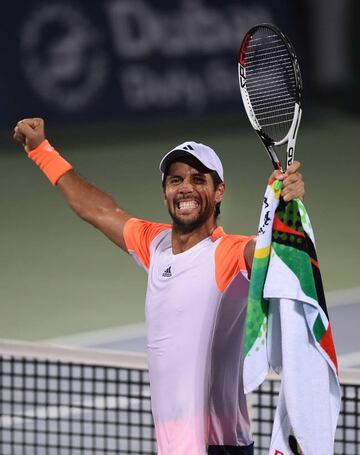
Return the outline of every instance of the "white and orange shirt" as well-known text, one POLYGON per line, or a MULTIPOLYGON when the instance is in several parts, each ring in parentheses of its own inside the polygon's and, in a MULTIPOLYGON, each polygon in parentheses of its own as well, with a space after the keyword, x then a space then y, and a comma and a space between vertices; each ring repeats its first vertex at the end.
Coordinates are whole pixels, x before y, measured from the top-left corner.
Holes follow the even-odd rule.
POLYGON ((243 333, 248 287, 247 270, 244 255, 244 247, 251 237, 225 234, 221 227, 216 228, 212 235, 183 253, 173 254, 171 240, 171 226, 132 218, 125 224, 124 237, 129 252, 139 264, 148 271, 148 281, 146 299, 147 344, 153 417, 155 424, 159 455, 206 455, 208 445, 251 445, 250 423, 243 389, 242 376, 243 358, 242 353, 243 333))

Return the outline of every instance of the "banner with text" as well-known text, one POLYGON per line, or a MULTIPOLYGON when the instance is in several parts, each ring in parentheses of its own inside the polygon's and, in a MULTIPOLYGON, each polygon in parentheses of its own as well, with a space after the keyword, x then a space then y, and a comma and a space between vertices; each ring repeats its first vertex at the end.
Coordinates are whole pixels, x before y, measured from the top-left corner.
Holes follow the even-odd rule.
POLYGON ((196 113, 241 109, 237 75, 237 62, 240 43, 247 29, 259 22, 273 22, 289 34, 293 41, 297 41, 295 3, 276 0, 251 1, 247 0, 180 0, 176 1, 110 0, 96 2, 63 0, 59 1, 20 1, 6 6, 6 14, 2 15, 1 40, 7 43, 2 67, 0 125, 6 128, 19 118, 36 115, 45 117, 53 123, 127 118, 157 114, 196 113))

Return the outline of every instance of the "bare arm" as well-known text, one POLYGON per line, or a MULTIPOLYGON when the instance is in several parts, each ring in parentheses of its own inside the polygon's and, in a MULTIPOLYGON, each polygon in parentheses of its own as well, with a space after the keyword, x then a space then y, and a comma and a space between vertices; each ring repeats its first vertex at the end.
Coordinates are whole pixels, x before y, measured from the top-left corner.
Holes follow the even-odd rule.
MULTIPOLYGON (((119 246, 125 251, 127 251, 123 234, 125 223, 131 216, 126 212, 120 208, 110 195, 92 185, 73 170, 71 170, 63 175, 58 181, 56 185, 63 195, 65 200, 77 215, 98 229, 112 241, 119 246)), ((33 119, 25 119, 17 123, 14 132, 14 138, 23 144, 24 148, 27 153, 37 148, 45 139, 44 123, 42 119, 35 118, 33 119)))
POLYGON ((73 170, 66 173, 59 181, 57 185, 69 206, 73 209, 73 211, 83 219, 94 226, 125 251, 127 251, 123 234, 125 223, 131 216, 126 212, 120 208, 111 196, 89 183, 75 172, 73 170))

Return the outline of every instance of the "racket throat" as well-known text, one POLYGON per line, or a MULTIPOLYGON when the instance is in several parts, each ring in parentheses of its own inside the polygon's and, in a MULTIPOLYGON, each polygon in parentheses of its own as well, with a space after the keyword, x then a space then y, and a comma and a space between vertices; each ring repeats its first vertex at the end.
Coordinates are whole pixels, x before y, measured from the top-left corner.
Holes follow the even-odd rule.
POLYGON ((283 172, 283 168, 280 161, 277 156, 274 148, 273 145, 265 146, 265 147, 268 153, 273 164, 275 170, 279 170, 282 172, 283 172))
POLYGON ((275 170, 279 170, 283 172, 283 169, 280 161, 275 151, 274 144, 272 140, 265 134, 261 131, 256 131, 260 138, 272 162, 273 166, 275 170))

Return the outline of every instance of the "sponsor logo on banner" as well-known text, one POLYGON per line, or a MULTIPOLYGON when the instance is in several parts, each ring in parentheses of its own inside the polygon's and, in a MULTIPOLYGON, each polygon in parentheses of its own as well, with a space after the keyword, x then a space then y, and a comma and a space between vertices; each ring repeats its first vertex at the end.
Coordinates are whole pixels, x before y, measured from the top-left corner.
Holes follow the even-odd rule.
POLYGON ((88 21, 80 9, 61 3, 45 4, 34 10, 26 22, 21 34, 20 50, 22 55, 22 62, 25 74, 29 83, 37 95, 48 104, 62 111, 79 111, 88 105, 98 94, 105 83, 108 69, 106 56, 102 47, 101 38, 94 26, 88 21))
POLYGON ((103 111, 123 112, 168 111, 203 111, 213 106, 224 106, 237 104, 238 84, 233 61, 245 32, 256 22, 273 22, 272 5, 265 1, 249 5, 248 1, 229 0, 219 3, 214 0, 178 0, 173 2, 141 0, 110 0, 105 2, 63 1, 41 2, 37 8, 29 9, 19 31, 21 65, 28 84, 37 98, 55 111, 70 113, 86 112, 89 107, 100 106, 103 111))
POLYGON ((204 110, 209 104, 229 101, 238 90, 232 64, 223 57, 228 52, 234 53, 248 27, 261 18, 268 21, 272 17, 269 9, 262 5, 242 6, 236 2, 226 1, 221 8, 215 7, 210 3, 199 0, 183 0, 175 3, 175 7, 158 9, 150 2, 143 0, 116 0, 106 5, 116 54, 122 60, 127 60, 127 64, 118 69, 118 79, 125 102, 132 110, 179 108, 194 111, 204 110), (157 65, 150 60, 156 55, 157 65))

